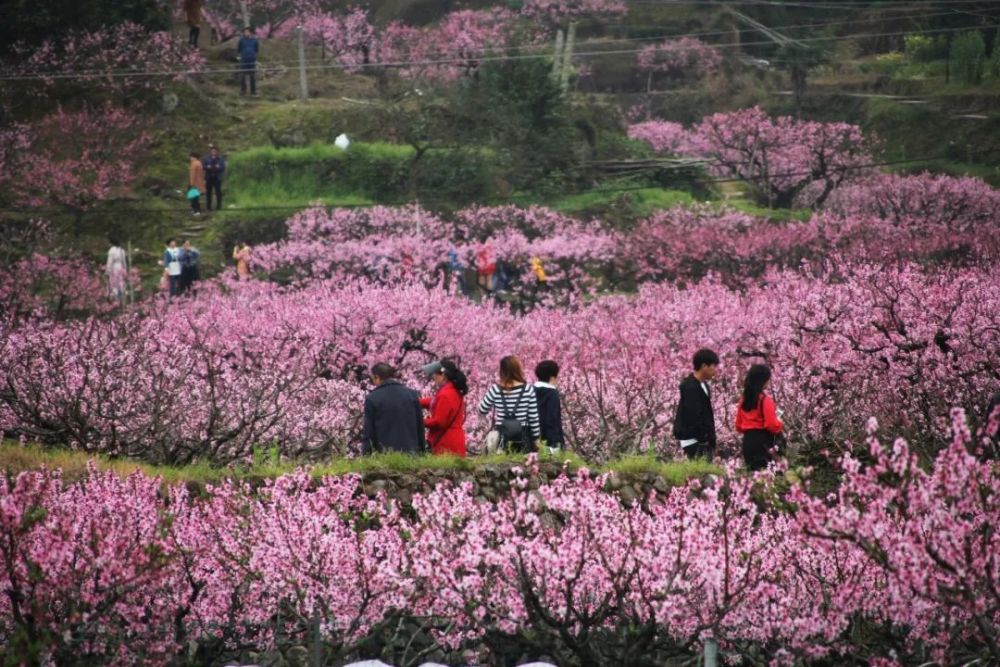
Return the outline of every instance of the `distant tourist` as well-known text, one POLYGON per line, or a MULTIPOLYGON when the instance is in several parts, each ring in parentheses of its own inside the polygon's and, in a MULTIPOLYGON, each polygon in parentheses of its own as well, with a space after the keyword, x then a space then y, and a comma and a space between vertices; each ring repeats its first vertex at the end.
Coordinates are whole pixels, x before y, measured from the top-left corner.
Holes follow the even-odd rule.
POLYGON ((197 49, 199 39, 202 16, 202 0, 184 0, 183 6, 186 17, 186 21, 189 28, 189 46, 197 49))
POLYGON ((375 388, 365 397, 362 442, 364 453, 395 451, 416 454, 424 452, 426 448, 423 416, 418 393, 399 382, 394 368, 386 363, 377 363, 371 368, 372 380, 375 388))
POLYGON ((189 240, 185 240, 180 252, 181 270, 181 288, 182 292, 188 292, 200 278, 199 262, 200 256, 198 249, 193 246, 189 240))
POLYGON ((534 387, 537 398, 541 438, 552 453, 564 446, 565 440, 562 423, 561 406, 561 398, 557 387, 560 369, 558 363, 552 360, 545 360, 536 365, 535 372, 537 380, 534 387))
POLYGON ((189 156, 189 184, 188 197, 190 201, 193 215, 200 215, 200 196, 206 189, 205 175, 203 165, 197 153, 192 152, 189 156))
POLYGON ((113 236, 109 238, 110 246, 107 256, 106 267, 106 274, 108 281, 109 296, 120 304, 124 303, 126 293, 128 265, 126 252, 121 246, 118 238, 113 236))
POLYGON ((720 361, 718 355, 710 349, 701 349, 696 352, 693 358, 694 372, 686 377, 680 384, 680 396, 673 428, 673 435, 678 441, 688 459, 701 458, 712 460, 716 444, 716 431, 709 383, 715 378, 720 361))
POLYGON ((745 379, 743 395, 737 410, 735 428, 737 432, 743 434, 742 451, 747 468, 752 471, 764 469, 774 458, 772 453, 778 443, 778 439, 784 428, 774 401, 766 392, 771 380, 771 369, 765 364, 757 364, 750 367, 745 379))
POLYGON ((462 457, 466 457, 466 434, 464 429, 465 415, 465 397, 468 392, 468 383, 465 375, 452 360, 442 360, 425 365, 421 370, 429 378, 433 380, 438 389, 433 399, 426 397, 420 399, 421 406, 430 411, 430 415, 424 419, 424 424, 427 428, 427 439, 432 454, 439 455, 447 454, 462 457))
POLYGON ((488 241, 480 246, 476 253, 476 261, 477 283, 482 292, 492 292, 494 285, 494 275, 496 271, 496 264, 493 253, 492 247, 488 241))
POLYGON ((256 63, 259 51, 259 44, 250 27, 245 27, 237 45, 238 54, 240 65, 239 71, 240 77, 240 89, 241 95, 245 95, 249 84, 250 95, 256 95, 256 63))
POLYGON ((240 240, 235 246, 233 252, 233 258, 236 263, 237 277, 241 280, 247 280, 251 278, 250 267, 249 269, 252 253, 251 247, 240 240))
POLYGON ((537 449, 537 443, 541 436, 539 421, 537 397, 533 386, 526 382, 522 364, 517 356, 507 356, 500 360, 499 381, 490 387, 478 406, 479 413, 483 415, 494 409, 494 429, 487 438, 487 449, 491 451, 498 449, 519 452, 528 452, 537 449))
POLYGON ((222 192, 221 188, 226 169, 226 163, 224 158, 220 153, 217 147, 213 145, 210 149, 209 155, 203 160, 203 165, 205 174, 206 192, 206 207, 208 211, 213 210, 212 200, 213 192, 215 193, 217 199, 216 210, 222 210, 222 192))
POLYGON ((180 259, 180 250, 174 237, 167 240, 167 246, 164 252, 163 257, 161 262, 165 269, 165 273, 168 280, 168 290, 171 297, 177 296, 181 293, 182 267, 180 259))
MULTIPOLYGON (((464 296, 468 296, 469 291, 465 276, 465 266, 461 260, 458 248, 454 244, 448 249, 447 260, 447 266, 449 275, 455 279, 460 291, 464 296)), ((457 242, 461 241, 463 237, 459 236, 457 242)))

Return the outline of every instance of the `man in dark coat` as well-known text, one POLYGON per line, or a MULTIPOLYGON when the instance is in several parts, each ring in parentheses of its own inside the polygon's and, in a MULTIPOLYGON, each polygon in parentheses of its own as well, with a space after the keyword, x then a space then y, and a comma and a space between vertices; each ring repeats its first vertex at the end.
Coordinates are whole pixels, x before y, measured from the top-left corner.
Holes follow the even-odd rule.
POLYGON ((237 48, 240 64, 240 79, 241 95, 246 93, 247 85, 248 80, 251 95, 256 95, 256 63, 259 51, 259 44, 250 27, 245 27, 243 31, 243 36, 238 40, 237 48))
POLYGON ((222 210, 222 192, 221 188, 222 180, 226 170, 226 163, 224 158, 220 153, 217 147, 213 145, 210 149, 209 155, 204 158, 202 162, 205 174, 207 210, 211 211, 213 207, 212 204, 213 190, 215 192, 217 200, 217 209, 222 210))
POLYGON ((552 360, 545 360, 536 365, 535 372, 538 381, 534 384, 537 400, 541 437, 552 452, 564 446, 565 440, 562 422, 560 394, 557 387, 558 383, 559 367, 558 363, 552 360))
POLYGON ((426 443, 423 416, 418 393, 399 382, 395 377, 395 368, 385 363, 377 363, 371 369, 375 387, 365 398, 362 441, 364 454, 382 451, 397 451, 415 454, 426 452, 426 443))
POLYGON ((712 459, 716 443, 716 433, 710 390, 708 384, 716 375, 720 357, 713 351, 708 349, 701 349, 693 357, 694 372, 680 383, 680 398, 674 423, 673 433, 679 442, 685 454, 689 459, 700 458, 712 459))

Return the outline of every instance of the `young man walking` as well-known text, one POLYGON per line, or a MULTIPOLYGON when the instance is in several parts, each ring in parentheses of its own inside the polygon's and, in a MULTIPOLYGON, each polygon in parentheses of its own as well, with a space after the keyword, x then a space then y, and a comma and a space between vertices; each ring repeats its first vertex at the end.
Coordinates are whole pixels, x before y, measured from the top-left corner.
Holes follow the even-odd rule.
POLYGON ((538 381, 535 384, 535 392, 537 399, 541 438, 552 453, 564 447, 565 439, 563 429, 561 411, 561 398, 557 387, 558 383, 559 367, 558 363, 552 360, 545 360, 536 365, 535 374, 538 381))
POLYGON ((397 451, 414 454, 424 453, 427 449, 423 415, 418 393, 399 382, 394 368, 385 362, 373 365, 371 371, 374 388, 365 398, 362 443, 364 454, 386 451, 397 451))
POLYGON ((711 349, 701 349, 696 352, 693 358, 694 371, 680 383, 680 398, 674 423, 673 434, 680 444, 688 459, 701 458, 712 460, 716 444, 716 436, 714 416, 709 385, 716 375, 719 363, 719 356, 711 349))

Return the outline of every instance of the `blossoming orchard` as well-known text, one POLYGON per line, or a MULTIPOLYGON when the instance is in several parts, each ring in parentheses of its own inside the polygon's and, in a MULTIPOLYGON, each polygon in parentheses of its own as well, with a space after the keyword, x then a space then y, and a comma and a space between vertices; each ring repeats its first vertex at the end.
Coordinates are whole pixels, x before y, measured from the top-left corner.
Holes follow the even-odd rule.
POLYGON ((997 116, 965 105, 1000 103, 1000 42, 987 27, 997 7, 969 0, 953 13, 910 2, 888 11, 874 3, 633 3, 614 0, 528 0, 516 3, 369 2, 350 7, 325 0, 58 1, 47 12, 15 17, 0 49, 0 655, 3 665, 518 666, 980 666, 1000 664, 1000 210, 997 116))

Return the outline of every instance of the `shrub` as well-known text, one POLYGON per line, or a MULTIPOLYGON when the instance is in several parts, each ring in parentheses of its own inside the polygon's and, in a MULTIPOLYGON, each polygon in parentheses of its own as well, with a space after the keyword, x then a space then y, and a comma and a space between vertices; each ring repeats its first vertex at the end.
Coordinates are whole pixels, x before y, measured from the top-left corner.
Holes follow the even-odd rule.
POLYGON ((959 34, 951 44, 950 57, 951 65, 954 69, 956 78, 968 84, 978 84, 981 80, 985 64, 986 44, 980 31, 976 30, 959 34))
POLYGON ((926 35, 915 34, 905 36, 904 41, 904 51, 907 56, 913 62, 924 63, 945 58, 948 54, 948 46, 947 41, 943 36, 934 37, 926 35))
POLYGON ((429 149, 418 159, 414 148, 392 144, 355 142, 345 151, 328 144, 315 144, 302 148, 255 148, 232 155, 229 160, 232 190, 251 193, 260 186, 277 185, 285 194, 308 202, 335 193, 355 193, 374 200, 401 201, 422 193, 433 192, 434 198, 461 202, 490 197, 492 184, 491 161, 488 151, 468 149, 429 149))

